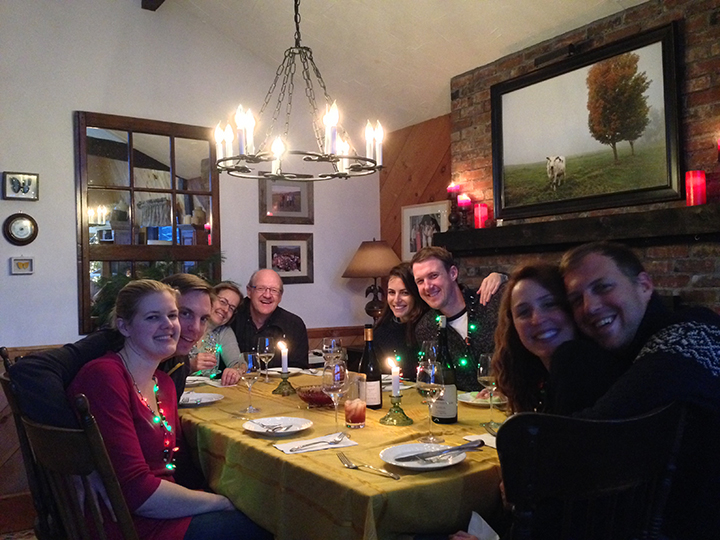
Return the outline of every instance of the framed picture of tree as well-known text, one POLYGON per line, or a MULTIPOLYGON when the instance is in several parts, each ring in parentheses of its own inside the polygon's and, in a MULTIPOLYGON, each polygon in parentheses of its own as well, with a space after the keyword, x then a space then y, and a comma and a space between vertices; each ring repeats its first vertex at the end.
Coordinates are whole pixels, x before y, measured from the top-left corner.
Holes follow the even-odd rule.
POLYGON ((510 219, 640 204, 683 198, 684 189, 679 166, 678 94, 676 72, 676 53, 677 31, 674 23, 588 52, 577 54, 550 66, 491 87, 494 201, 496 218, 510 219))

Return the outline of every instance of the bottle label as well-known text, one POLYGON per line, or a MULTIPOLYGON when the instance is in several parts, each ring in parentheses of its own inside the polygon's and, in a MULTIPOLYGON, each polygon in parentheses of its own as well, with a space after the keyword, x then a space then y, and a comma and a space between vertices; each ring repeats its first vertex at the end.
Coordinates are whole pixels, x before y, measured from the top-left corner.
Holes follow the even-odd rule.
POLYGON ((457 415, 457 387, 454 385, 445 385, 445 389, 443 394, 435 403, 431 405, 431 416, 438 418, 455 418, 457 415))
POLYGON ((381 381, 366 381, 366 402, 367 406, 378 406, 382 403, 381 386, 381 381))

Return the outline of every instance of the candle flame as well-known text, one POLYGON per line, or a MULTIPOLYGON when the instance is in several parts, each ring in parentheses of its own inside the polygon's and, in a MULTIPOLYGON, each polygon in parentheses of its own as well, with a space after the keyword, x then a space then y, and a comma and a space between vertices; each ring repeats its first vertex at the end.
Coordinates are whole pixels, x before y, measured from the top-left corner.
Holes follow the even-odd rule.
POLYGON ((238 129, 242 129, 244 128, 246 119, 244 111, 242 105, 240 104, 237 109, 235 116, 235 121, 237 130, 238 129))
POLYGON ((283 351, 287 351, 288 348, 286 343, 283 341, 278 341, 277 343, 277 347, 283 351))
POLYGON ((337 126, 339 118, 339 114, 338 107, 334 101, 328 112, 324 115, 323 120, 325 126, 337 126))
POLYGON ((219 144, 223 142, 224 138, 224 130, 220 127, 220 123, 219 122, 217 126, 215 129, 215 135, 214 133, 216 143, 218 143, 219 144))
MULTIPOLYGON (((227 143, 231 143, 234 139, 234 133, 231 125, 227 123, 224 133, 224 139, 227 143)), ((216 141, 217 139, 217 133, 216 135, 216 141)))
POLYGON ((368 119, 365 130, 365 135, 366 141, 373 141, 374 139, 374 130, 369 120, 368 119))
POLYGON ((282 141, 280 137, 277 137, 272 144, 271 149, 276 159, 280 159, 280 158, 285 151, 285 146, 282 141))
POLYGON ((397 367, 397 363, 395 362, 395 358, 391 357, 386 357, 388 358, 386 360, 387 364, 391 370, 396 367, 397 367))
POLYGON ((381 143, 383 140, 384 136, 384 132, 382 127, 379 121, 378 120, 375 130, 374 135, 376 142, 381 143))

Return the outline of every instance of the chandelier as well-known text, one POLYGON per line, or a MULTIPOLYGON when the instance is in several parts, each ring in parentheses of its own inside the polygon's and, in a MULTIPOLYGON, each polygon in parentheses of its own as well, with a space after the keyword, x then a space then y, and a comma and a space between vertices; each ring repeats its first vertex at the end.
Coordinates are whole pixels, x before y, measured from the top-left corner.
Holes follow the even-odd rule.
POLYGON ((251 111, 239 106, 233 118, 223 128, 219 122, 215 130, 217 170, 238 178, 302 181, 308 182, 364 176, 377 172, 382 166, 382 152, 383 130, 379 120, 374 128, 368 120, 365 131, 365 155, 358 155, 347 133, 339 123, 339 113, 336 103, 330 98, 320 72, 315 63, 311 49, 301 45, 299 5, 301 0, 294 0, 295 45, 285 51, 283 60, 278 68, 259 112, 257 122, 251 111), (289 144, 290 115, 293 110, 293 94, 295 87, 295 79, 298 75, 302 77, 312 119, 312 129, 319 151, 293 149, 289 144), (284 171, 284 166, 288 167, 289 155, 318 166, 313 174, 284 171), (255 125, 263 125, 263 116, 277 90, 277 95, 269 125, 265 130, 262 142, 256 147, 255 142, 255 125), (324 114, 322 118, 315 97, 315 88, 321 89, 325 100, 324 114), (270 164, 270 170, 259 169, 270 164), (279 120, 284 110, 284 123, 279 120))

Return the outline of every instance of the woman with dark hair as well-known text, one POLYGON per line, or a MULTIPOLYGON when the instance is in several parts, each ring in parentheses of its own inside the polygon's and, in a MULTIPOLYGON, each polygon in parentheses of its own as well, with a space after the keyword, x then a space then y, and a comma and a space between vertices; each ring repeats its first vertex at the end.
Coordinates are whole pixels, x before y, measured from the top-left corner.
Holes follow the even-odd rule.
POLYGON ((389 369, 384 360, 388 357, 399 358, 402 373, 404 377, 414 379, 417 365, 417 358, 418 346, 415 335, 415 324, 429 308, 420 296, 414 280, 410 264, 403 262, 391 269, 388 281, 387 300, 382 313, 375 325, 374 332, 374 346, 383 371, 389 369))
POLYGON ((501 301, 495 338, 495 348, 493 363, 499 390, 507 397, 511 412, 539 411, 560 414, 571 414, 594 404, 627 367, 592 342, 580 337, 573 320, 562 277, 556 265, 538 263, 519 266, 511 275, 501 301))
POLYGON ((223 281, 213 287, 214 297, 212 303, 212 309, 206 333, 190 352, 190 357, 195 357, 196 362, 201 359, 212 359, 213 363, 216 362, 216 355, 219 355, 221 362, 219 369, 223 366, 221 380, 222 385, 234 385, 238 382, 240 375, 247 367, 239 348, 236 336, 229 325, 234 318, 243 296, 236 283, 229 281, 223 281), (202 352, 203 347, 211 346, 216 345, 216 352, 202 352))
MULTIPOLYGON (((86 395, 103 437, 139 537, 145 539, 177 540, 254 538, 264 539, 272 537, 234 507, 230 500, 218 494, 194 490, 178 485, 174 480, 176 446, 181 440, 175 387, 170 377, 158 368, 161 362, 175 353, 180 335, 177 299, 178 293, 168 285, 152 280, 137 280, 129 283, 119 292, 113 317, 113 325, 125 338, 123 347, 118 353, 110 352, 84 365, 67 389, 68 398, 81 393, 86 395)), ((120 538, 120 530, 109 514, 103 516, 109 539, 120 538)), ((87 512, 88 519, 94 518, 87 512)))

